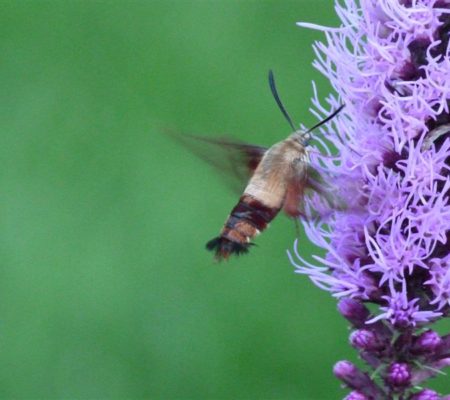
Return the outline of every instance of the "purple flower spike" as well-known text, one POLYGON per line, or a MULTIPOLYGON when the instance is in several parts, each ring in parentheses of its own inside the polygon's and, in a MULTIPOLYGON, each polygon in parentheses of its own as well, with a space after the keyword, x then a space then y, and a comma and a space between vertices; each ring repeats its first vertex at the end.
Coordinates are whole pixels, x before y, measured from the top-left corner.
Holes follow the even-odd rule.
POLYGON ((440 400, 440 397, 437 392, 434 391, 429 389, 425 389, 411 396, 411 400, 440 400))
POLYGON ((369 374, 348 363, 340 362, 335 367, 335 374, 354 391, 374 400, 432 398, 432 391, 417 392, 416 385, 433 376, 450 364, 450 335, 440 336, 430 329, 431 324, 450 315, 450 0, 339 0, 335 7, 342 24, 336 27, 324 27, 308 23, 298 23, 303 27, 319 30, 325 34, 325 41, 314 45, 316 56, 314 66, 331 82, 334 92, 322 101, 314 85, 313 111, 320 120, 340 106, 346 105, 337 116, 320 127, 314 137, 320 149, 312 149, 310 153, 311 164, 327 182, 330 194, 340 206, 322 214, 323 202, 317 194, 305 199, 305 209, 325 217, 302 220, 307 235, 314 244, 324 250, 325 256, 314 256, 315 263, 305 259, 295 248, 289 256, 299 274, 307 275, 317 286, 339 299, 338 310, 350 323, 353 330, 350 341, 368 367, 369 374), (370 377, 383 386, 378 388, 370 377))
POLYGON ((397 388, 407 387, 411 381, 411 369, 407 364, 403 363, 393 363, 389 368, 387 378, 386 378, 389 384, 394 387, 397 388))

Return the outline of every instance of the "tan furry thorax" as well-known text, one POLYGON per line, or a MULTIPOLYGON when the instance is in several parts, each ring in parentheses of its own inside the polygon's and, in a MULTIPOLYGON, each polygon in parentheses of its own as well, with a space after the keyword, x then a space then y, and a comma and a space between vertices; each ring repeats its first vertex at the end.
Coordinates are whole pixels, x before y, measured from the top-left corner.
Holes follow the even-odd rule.
POLYGON ((289 180, 294 176, 298 177, 300 182, 307 177, 306 174, 309 158, 304 133, 297 131, 284 140, 273 145, 265 154, 258 166, 243 193, 252 196, 260 201, 268 207, 275 208, 281 208, 284 200, 289 180))

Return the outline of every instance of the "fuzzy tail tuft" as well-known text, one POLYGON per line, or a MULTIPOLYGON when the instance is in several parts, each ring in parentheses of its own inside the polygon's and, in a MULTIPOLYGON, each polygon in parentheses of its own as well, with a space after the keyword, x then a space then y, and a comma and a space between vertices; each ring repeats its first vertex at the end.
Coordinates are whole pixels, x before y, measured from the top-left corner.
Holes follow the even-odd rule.
POLYGON ((220 236, 211 240, 206 244, 206 248, 210 251, 215 251, 215 259, 219 261, 223 259, 228 259, 229 256, 234 254, 237 255, 248 253, 249 247, 253 245, 253 243, 245 243, 235 242, 221 236, 220 236))

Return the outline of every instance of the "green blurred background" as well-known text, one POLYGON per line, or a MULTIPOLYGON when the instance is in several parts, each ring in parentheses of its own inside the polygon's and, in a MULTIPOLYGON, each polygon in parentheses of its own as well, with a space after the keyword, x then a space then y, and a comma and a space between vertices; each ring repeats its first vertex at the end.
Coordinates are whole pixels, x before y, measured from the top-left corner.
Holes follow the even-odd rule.
MULTIPOLYGON (((347 342, 347 326, 335 311, 335 301, 302 276, 295 275, 285 253, 295 239, 295 229, 287 219, 277 218, 249 255, 217 266, 203 244, 217 234, 228 212, 237 200, 212 170, 161 133, 163 129, 209 135, 229 134, 250 142, 268 145, 291 133, 270 95, 266 78, 269 67, 275 69, 280 93, 294 119, 310 125, 316 121, 309 112, 312 79, 316 79, 324 95, 329 89, 323 78, 312 68, 312 42, 323 37, 318 33, 295 27, 297 20, 336 25, 332 0, 312 1, 0 1, 1 224, 0 331, 0 398, 283 399, 341 399, 344 393, 330 371, 335 360, 355 357, 347 342)), ((300 247, 305 255, 314 251, 304 239, 300 247)), ((434 386, 444 389, 445 378, 434 386)))

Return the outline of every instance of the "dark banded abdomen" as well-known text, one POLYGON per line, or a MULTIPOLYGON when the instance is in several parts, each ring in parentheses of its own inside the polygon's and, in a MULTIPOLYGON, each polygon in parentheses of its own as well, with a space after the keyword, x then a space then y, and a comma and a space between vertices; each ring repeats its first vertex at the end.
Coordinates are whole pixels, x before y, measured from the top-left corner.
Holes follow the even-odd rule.
POLYGON ((244 194, 231 212, 219 236, 209 241, 206 245, 207 249, 215 252, 217 260, 228 258, 230 254, 234 254, 238 255, 248 252, 249 247, 254 244, 250 242, 251 239, 266 228, 268 224, 279 212, 281 208, 271 208, 266 206, 252 196, 244 194))

